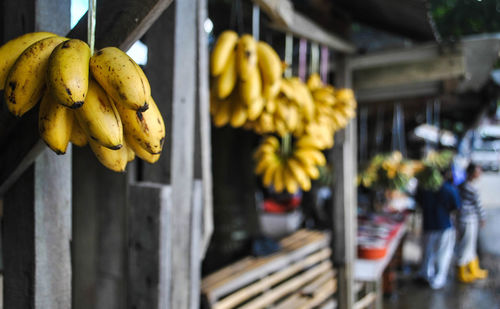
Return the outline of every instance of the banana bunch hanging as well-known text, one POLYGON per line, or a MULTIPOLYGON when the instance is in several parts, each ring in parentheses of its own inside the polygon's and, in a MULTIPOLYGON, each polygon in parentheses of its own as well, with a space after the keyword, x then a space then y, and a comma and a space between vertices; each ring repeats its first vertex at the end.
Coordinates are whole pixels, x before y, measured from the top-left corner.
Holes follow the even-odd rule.
POLYGON ((211 112, 215 126, 220 127, 228 124, 236 128, 244 126, 247 122, 256 120, 261 114, 269 102, 277 96, 281 86, 282 64, 279 57, 272 47, 265 42, 257 41, 250 35, 246 34, 240 37, 233 31, 225 31, 219 36, 211 54, 211 73, 213 77, 211 91, 211 112))
POLYGON ((255 171, 256 175, 261 175, 263 186, 268 187, 273 186, 274 190, 279 193, 285 190, 290 193, 295 193, 300 188, 305 191, 311 190, 311 179, 317 179, 320 175, 318 167, 326 165, 326 160, 322 152, 312 145, 305 143, 301 143, 300 139, 290 147, 284 147, 276 137, 267 135, 257 149, 254 155, 255 160, 257 161, 255 171))
POLYGON ((81 40, 64 38, 48 32, 37 32, 26 34, 10 41, 0 47, 0 88, 4 89, 6 103, 10 112, 19 118, 40 102, 39 115, 39 132, 41 137, 50 148, 58 154, 64 154, 70 141, 74 144, 81 147, 88 143, 99 161, 108 168, 114 171, 124 171, 128 162, 134 159, 135 155, 148 162, 153 163, 157 161, 162 150, 165 136, 165 128, 163 118, 151 95, 150 85, 143 71, 127 54, 115 47, 106 47, 92 55, 89 46, 81 40))

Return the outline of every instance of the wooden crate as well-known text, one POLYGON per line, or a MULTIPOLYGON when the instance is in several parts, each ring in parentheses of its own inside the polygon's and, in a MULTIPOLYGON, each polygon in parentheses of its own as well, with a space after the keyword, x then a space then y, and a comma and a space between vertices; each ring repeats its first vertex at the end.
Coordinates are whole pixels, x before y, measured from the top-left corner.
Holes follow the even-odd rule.
POLYGON ((308 230, 299 230, 299 231, 281 240, 280 244, 282 248, 278 253, 265 257, 247 257, 206 277, 202 281, 202 291, 208 307, 216 309, 243 308, 247 309, 268 307, 277 308, 316 308, 331 302, 336 289, 335 271, 330 260, 332 250, 329 248, 330 238, 326 233, 308 230))

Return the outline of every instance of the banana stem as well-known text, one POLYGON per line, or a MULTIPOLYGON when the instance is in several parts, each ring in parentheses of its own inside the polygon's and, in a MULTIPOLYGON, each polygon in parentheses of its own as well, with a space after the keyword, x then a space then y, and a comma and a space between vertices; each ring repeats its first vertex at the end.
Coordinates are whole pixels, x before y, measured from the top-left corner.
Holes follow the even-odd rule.
POLYGON ((95 40, 95 35, 96 15, 96 0, 89 0, 88 19, 88 27, 87 38, 91 53, 92 56, 94 52, 95 40))
POLYGON ((291 153, 291 133, 290 135, 289 133, 282 137, 282 150, 281 148, 282 156, 283 158, 287 158, 291 153))

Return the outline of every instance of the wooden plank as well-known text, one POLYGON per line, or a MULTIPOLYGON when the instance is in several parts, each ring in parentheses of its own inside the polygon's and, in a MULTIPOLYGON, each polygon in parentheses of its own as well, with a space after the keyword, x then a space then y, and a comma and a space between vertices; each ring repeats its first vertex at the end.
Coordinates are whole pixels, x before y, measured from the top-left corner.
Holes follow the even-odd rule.
POLYGON ((278 303, 274 306, 273 305, 274 309, 288 309, 295 308, 304 304, 307 302, 308 297, 306 297, 297 292, 287 297, 283 300, 278 303))
POLYGON ((333 309, 337 308, 337 301, 334 299, 328 301, 319 308, 323 309, 333 309))
POLYGON ((302 270, 312 266, 330 257, 331 253, 330 248, 326 248, 304 259, 294 263, 283 270, 278 271, 271 275, 267 276, 256 282, 240 290, 217 302, 213 307, 215 309, 227 309, 232 308, 253 296, 258 294, 286 279, 292 276, 302 270))
MULTIPOLYGON (((329 160, 333 165, 333 170, 335 170, 332 190, 333 194, 332 243, 333 259, 334 264, 338 271, 338 284, 339 290, 337 294, 340 308, 353 308, 354 302, 354 294, 353 289, 354 285, 353 266, 356 255, 356 247, 357 199, 355 187, 355 174, 357 170, 356 161, 356 119, 350 122, 346 128, 335 135, 336 144, 330 154, 329 160)), ((338 56, 338 66, 336 86, 350 88, 352 79, 347 59, 343 56, 338 56)))
POLYGON ((209 245, 214 230, 213 215, 213 200, 212 161, 211 157, 212 153, 211 144, 211 127, 209 91, 209 70, 208 37, 204 26, 208 17, 207 0, 198 0, 197 30, 198 38, 198 97, 199 121, 201 157, 201 169, 203 188, 203 234, 201 253, 202 257, 204 257, 209 245))
POLYGON ((279 285, 272 290, 255 299, 241 307, 241 309, 248 309, 261 308, 270 305, 287 294, 291 293, 298 289, 305 284, 332 267, 331 261, 325 261, 320 264, 308 270, 302 274, 294 278, 279 285))
POLYGON ((351 54, 355 52, 356 48, 354 45, 327 31, 322 28, 305 16, 293 9, 293 6, 289 0, 255 0, 254 3, 258 4, 269 16, 275 22, 271 24, 272 28, 288 33, 291 33, 299 37, 308 39, 319 44, 325 45, 339 52, 351 54))
POLYGON ((247 267, 254 261, 254 257, 247 257, 235 263, 223 268, 222 269, 203 278, 202 283, 202 292, 208 287, 227 277, 235 274, 240 272, 247 267))
POLYGON ((422 82, 429 82, 463 77, 466 73, 465 68, 465 57, 461 54, 454 54, 450 55, 444 55, 433 58, 427 60, 415 61, 362 69, 354 71, 354 86, 355 90, 362 89, 369 89, 392 86, 410 84, 422 82))
MULTIPOLYGON (((31 162, 25 164, 23 171, 16 171, 18 178, 10 182, 10 190, 0 189, 4 195, 2 237, 3 266, 5 278, 3 308, 71 308, 71 260, 70 256, 71 226, 71 146, 65 156, 61 157, 56 155, 46 147, 35 141, 16 140, 11 144, 2 143, 2 154, 13 159, 17 146, 28 152, 34 147, 39 153, 30 155, 31 162)), ((47 30, 63 35, 69 28, 69 18, 70 2, 51 0, 27 0, 17 1, 9 0, 2 2, 0 13, 2 38, 7 40, 28 31, 47 30)), ((2 125, 11 125, 10 129, 2 132, 20 137, 20 129, 18 120, 2 122, 2 125)), ((26 116, 31 122, 26 129, 31 129, 38 134, 37 125, 37 114, 35 110, 26 116)), ((1 175, 4 175, 11 162, 2 161, 1 175)), ((0 112, 9 113, 4 105, 0 112)), ((4 114, 0 119, 13 119, 4 114)))
POLYGON ((318 306, 330 297, 336 292, 336 280, 332 279, 330 279, 318 288, 315 292, 312 298, 308 299, 306 303, 300 306, 296 307, 302 309, 307 309, 314 308, 318 306))
POLYGON ((129 244, 128 251, 128 307, 139 309, 143 308, 160 309, 168 308, 169 298, 171 265, 170 261, 171 239, 168 231, 171 220, 171 191, 170 186, 150 183, 135 183, 130 186, 128 212, 128 240, 129 244))
POLYGON ((376 300, 376 293, 374 292, 370 292, 361 299, 355 303, 354 308, 355 309, 362 309, 367 307, 371 304, 376 300))
POLYGON ((203 208, 203 187, 202 180, 194 180, 193 186, 192 201, 191 232, 190 269, 191 269, 190 276, 191 275, 189 284, 191 289, 190 294, 190 304, 191 308, 200 308, 200 296, 201 274, 202 252, 202 237, 203 233, 202 230, 203 208))
MULTIPOLYGON (((96 48, 108 46, 117 46, 124 50, 128 49, 134 42, 138 40, 166 8, 171 4, 172 0, 165 0, 123 1, 108 0, 99 2, 97 11, 96 48)), ((37 109, 20 119, 16 119, 10 116, 6 108, 1 108, 0 113, 0 144, 4 150, 0 152, 0 160, 3 164, 0 174, 0 192, 5 192, 8 188, 12 184, 43 150, 41 146, 37 128, 37 109)), ((13 4, 12 9, 3 10, 10 15, 4 19, 4 25, 10 27, 14 23, 13 18, 23 19, 23 25, 15 30, 12 34, 4 35, 4 41, 29 31, 35 27, 35 21, 28 21, 19 8, 24 7, 26 12, 32 13, 36 12, 40 17, 36 23, 37 29, 54 32, 64 35, 61 31, 66 31, 70 27, 55 29, 50 28, 52 16, 56 15, 69 19, 69 13, 62 14, 58 13, 67 8, 55 0, 41 1, 36 10, 34 5, 13 4), (45 17, 48 21, 41 21, 45 17)), ((87 34, 87 20, 85 15, 73 30, 68 33, 68 37, 86 40, 87 34)), ((24 0, 27 4, 30 0, 24 0)), ((6 4, 8 9, 10 4, 6 4)))
POLYGON ((313 295, 315 292, 317 290, 326 282, 335 277, 335 271, 332 269, 327 272, 310 284, 301 289, 301 293, 305 295, 313 295))
POLYGON ((296 261, 313 252, 325 247, 329 240, 325 238, 325 239, 305 245, 294 251, 286 254, 280 254, 279 256, 273 257, 271 261, 264 261, 256 268, 226 279, 213 287, 209 291, 209 299, 217 299, 224 295, 228 294, 239 287, 243 286, 265 276, 270 273, 282 268, 296 261))

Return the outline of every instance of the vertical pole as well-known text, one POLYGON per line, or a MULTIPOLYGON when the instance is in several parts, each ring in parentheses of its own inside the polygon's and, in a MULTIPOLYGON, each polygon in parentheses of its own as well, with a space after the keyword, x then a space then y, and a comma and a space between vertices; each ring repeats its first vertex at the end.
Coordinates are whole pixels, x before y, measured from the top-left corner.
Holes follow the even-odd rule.
MULTIPOLYGON (((340 309, 349 309, 353 308, 355 302, 354 295, 354 264, 356 257, 357 201, 355 182, 355 175, 357 170, 356 153, 356 121, 354 118, 344 130, 337 133, 335 138, 336 143, 331 154, 330 161, 333 165, 334 175, 333 194, 334 192, 333 209, 333 228, 332 247, 334 264, 338 270, 338 303, 340 309)), ((339 56, 337 64, 337 76, 336 87, 351 87, 352 81, 351 71, 348 65, 348 59, 344 56, 339 56)))
MULTIPOLYGON (((37 309, 48 308, 71 308, 71 262, 70 253, 71 231, 71 205, 72 185, 71 146, 68 146, 67 153, 60 157, 46 147, 35 161, 32 167, 28 168, 6 193, 4 197, 3 255, 4 265, 4 308, 33 308, 37 309)), ((3 8, 2 13, 3 38, 9 39, 30 31, 50 31, 63 35, 69 31, 70 19, 70 2, 53 0, 8 0, 2 2, 3 8)))

